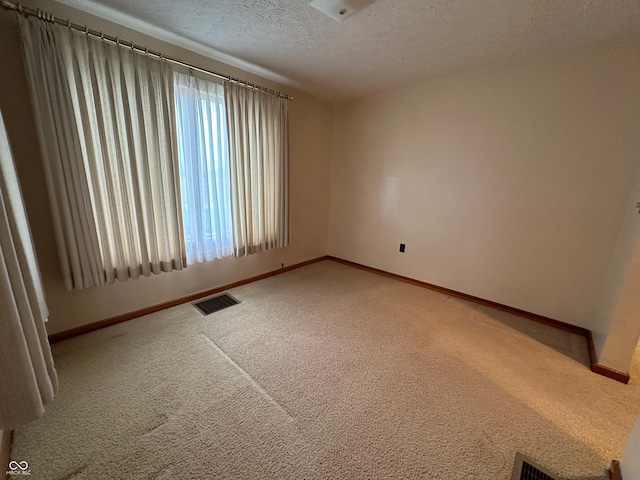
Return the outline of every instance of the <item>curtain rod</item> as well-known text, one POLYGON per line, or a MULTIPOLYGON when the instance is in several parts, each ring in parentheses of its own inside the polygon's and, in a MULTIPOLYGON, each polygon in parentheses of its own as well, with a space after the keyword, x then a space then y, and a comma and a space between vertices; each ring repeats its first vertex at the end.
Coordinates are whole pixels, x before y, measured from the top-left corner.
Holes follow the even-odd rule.
POLYGON ((210 70, 164 55, 160 52, 151 50, 145 47, 135 44, 131 41, 125 41, 118 38, 90 28, 85 25, 81 25, 73 23, 66 19, 62 19, 39 9, 35 9, 5 0, 0 0, 0 6, 5 9, 15 11, 25 16, 32 16, 44 21, 64 26, 74 30, 82 32, 88 35, 138 51, 196 71, 210 75, 235 83, 242 85, 255 90, 259 90, 273 95, 293 101, 294 97, 287 94, 246 81, 226 75, 210 70))

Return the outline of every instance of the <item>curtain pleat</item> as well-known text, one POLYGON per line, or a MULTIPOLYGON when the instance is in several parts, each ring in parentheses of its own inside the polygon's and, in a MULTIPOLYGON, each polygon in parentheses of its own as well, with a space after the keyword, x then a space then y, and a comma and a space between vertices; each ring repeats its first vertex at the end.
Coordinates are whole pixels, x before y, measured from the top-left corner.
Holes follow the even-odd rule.
POLYGON ((163 61, 121 46, 103 41, 64 27, 20 16, 24 53, 40 141, 61 262, 67 289, 89 287, 183 268, 186 260, 181 227, 171 71, 163 61))
POLYGON ((231 198, 234 252, 236 256, 250 255, 267 249, 287 246, 289 241, 288 168, 288 145, 287 100, 258 90, 247 88, 231 82, 224 82, 227 121, 231 182, 231 198))
POLYGON ((52 400, 58 388, 57 376, 54 366, 44 322, 48 313, 21 194, 3 120, 0 113, 0 348, 0 417, 0 429, 9 429, 17 427, 40 417, 44 411, 44 405, 52 400))
POLYGON ((28 21, 20 16, 25 65, 30 89, 43 161, 59 255, 66 288, 81 288, 104 282, 104 273, 101 268, 99 247, 97 239, 97 230, 92 214, 79 137, 75 131, 75 119, 70 91, 67 87, 66 72, 61 63, 54 60, 62 57, 59 47, 43 24, 33 21, 28 21))

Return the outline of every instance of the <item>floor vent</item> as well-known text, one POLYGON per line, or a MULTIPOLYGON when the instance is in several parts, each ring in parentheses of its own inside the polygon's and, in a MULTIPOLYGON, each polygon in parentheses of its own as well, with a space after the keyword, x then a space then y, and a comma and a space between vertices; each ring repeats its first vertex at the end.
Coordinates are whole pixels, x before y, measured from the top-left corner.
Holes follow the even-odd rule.
POLYGON ((539 466, 519 453, 517 453, 515 459, 514 472, 513 470, 512 480, 559 480, 549 473, 545 471, 539 466))
POLYGON ((225 293, 221 295, 203 300, 192 304, 205 316, 240 303, 240 302, 229 295, 225 293))

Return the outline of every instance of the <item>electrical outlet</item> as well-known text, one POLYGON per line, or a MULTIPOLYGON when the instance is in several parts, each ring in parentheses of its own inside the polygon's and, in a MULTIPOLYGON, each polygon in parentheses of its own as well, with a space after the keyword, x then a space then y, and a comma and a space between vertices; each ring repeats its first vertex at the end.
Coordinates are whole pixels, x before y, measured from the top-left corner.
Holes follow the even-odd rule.
POLYGON ((405 244, 403 243, 401 243, 399 248, 399 252, 402 253, 406 252, 405 251, 405 244))

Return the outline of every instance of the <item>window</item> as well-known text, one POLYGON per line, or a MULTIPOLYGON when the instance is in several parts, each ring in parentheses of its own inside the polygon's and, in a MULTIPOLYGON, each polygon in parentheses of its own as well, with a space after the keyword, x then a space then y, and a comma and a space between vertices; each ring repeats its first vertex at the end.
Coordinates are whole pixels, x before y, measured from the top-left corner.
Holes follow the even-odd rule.
POLYGON ((286 100, 258 91, 227 83, 221 85, 175 71, 174 82, 181 207, 187 265, 232 255, 239 256, 254 254, 267 249, 283 247, 288 244, 288 178, 286 100))
POLYGON ((231 255, 242 256, 289 245, 287 100, 252 85, 239 85, 237 81, 225 81, 224 86, 173 71, 165 60, 62 26, 20 17, 26 64, 37 125, 60 259, 66 288, 80 289, 183 268, 185 263, 205 262, 231 255))
POLYGON ((181 205, 187 264, 209 261, 234 254, 231 220, 230 181, 226 118, 223 86, 185 74, 174 72, 174 79, 177 140, 179 167, 181 205))

